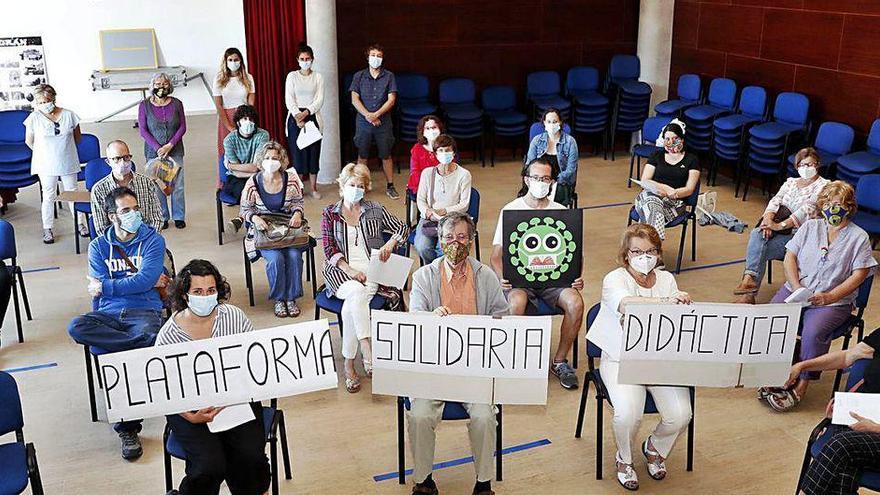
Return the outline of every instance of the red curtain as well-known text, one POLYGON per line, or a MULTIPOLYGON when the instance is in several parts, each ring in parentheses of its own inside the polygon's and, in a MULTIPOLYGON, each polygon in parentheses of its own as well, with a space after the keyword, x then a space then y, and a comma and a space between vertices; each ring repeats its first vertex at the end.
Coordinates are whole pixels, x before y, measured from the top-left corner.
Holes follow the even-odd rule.
POLYGON ((260 126, 268 131, 273 139, 284 142, 284 126, 286 111, 284 96, 284 86, 286 74, 297 67, 296 54, 297 45, 305 40, 305 9, 304 0, 243 0, 246 47, 246 62, 248 70, 253 76, 256 87, 256 108, 259 114, 260 126))

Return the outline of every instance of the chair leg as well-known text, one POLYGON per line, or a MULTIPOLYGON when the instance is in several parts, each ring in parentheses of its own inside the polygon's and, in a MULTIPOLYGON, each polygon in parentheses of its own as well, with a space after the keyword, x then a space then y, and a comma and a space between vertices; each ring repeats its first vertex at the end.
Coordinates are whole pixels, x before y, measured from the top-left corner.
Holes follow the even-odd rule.
POLYGON ((403 399, 399 397, 397 399, 397 437, 398 459, 398 481, 400 485, 405 485, 405 472, 404 423, 404 416, 403 399))
POLYGON ((680 273, 682 259, 683 257, 683 251, 685 246, 685 242, 687 234, 687 221, 683 225, 681 236, 679 249, 678 253, 675 273, 678 274, 680 273))
POLYGON ((90 354, 88 347, 89 346, 83 345, 86 374, 90 405, 91 418, 92 422, 97 422, 98 420, 94 385, 90 354))
POLYGON ((475 256, 478 262, 479 260, 480 262, 480 251, 479 240, 479 236, 478 232, 476 233, 475 234, 475 256))
POLYGON ((596 480, 602 480, 603 458, 603 400, 599 394, 598 385, 597 383, 597 391, 596 434, 596 480))
MULTIPOLYGON (((635 162, 635 153, 631 153, 631 157, 629 167, 629 179, 633 178, 633 174, 635 162)), ((627 180, 627 188, 631 188, 632 184, 631 180, 627 180)))
POLYGON ((812 460, 811 451, 812 442, 808 442, 806 447, 802 464, 798 479, 795 495, 800 495, 802 486, 804 476, 812 460))
POLYGON ((590 381, 589 376, 589 371, 586 371, 584 378, 584 382, 579 406, 577 424, 576 422, 575 438, 581 438, 582 433, 582 429, 586 408, 587 399, 589 392, 590 381))
POLYGON ((496 405, 498 411, 496 421, 496 481, 503 481, 503 443, 502 439, 503 423, 502 405, 496 405))
POLYGON ((751 168, 747 166, 747 170, 745 171, 744 184, 743 199, 744 203, 747 199, 747 195, 749 190, 751 178, 751 168))
POLYGON ((277 439, 273 435, 270 440, 270 463, 271 479, 272 495, 279 495, 279 480, 278 476, 277 453, 277 439))
POLYGON ((691 231, 692 229, 691 236, 691 257, 692 261, 696 262, 697 246, 696 248, 697 242, 697 222, 695 216, 691 221, 691 231))
MULTIPOLYGON (((17 335, 19 343, 24 343, 23 329, 22 325, 20 308, 17 285, 13 279, 12 288, 12 299, 13 299, 16 322, 17 335)), ((17 271, 17 267, 15 267, 13 272, 15 277, 15 271, 17 271)))
POLYGON ((772 284, 772 260, 768 260, 767 265, 767 278, 768 284, 772 284))
MULTIPOLYGON (((692 416, 688 425, 687 442, 687 461, 686 470, 689 472, 693 471, 693 461, 694 439, 694 428, 695 404, 694 395, 691 395, 691 410, 692 416)), ((695 393, 695 390, 691 393, 695 393)))
POLYGON ((276 409, 276 412, 279 416, 279 430, 281 445, 282 458, 285 475, 285 479, 290 480, 292 479, 290 460, 289 449, 286 431, 286 426, 283 411, 276 409))
POLYGON ((103 390, 103 386, 104 387, 99 365, 98 356, 91 354, 94 365, 95 374, 99 389, 103 390))
POLYGON ((576 337, 572 344, 572 364, 573 368, 577 369, 578 365, 578 361, 579 347, 578 338, 576 337))
POLYGON ((315 255, 314 248, 310 248, 309 251, 310 253, 308 257, 309 265, 308 263, 307 269, 311 274, 310 279, 312 290, 313 300, 315 300, 317 296, 317 289, 316 268, 315 255))
POLYGON ((75 209, 73 212, 73 235, 75 242, 75 254, 79 255, 81 251, 80 248, 80 242, 79 233, 77 227, 78 212, 75 209))
POLYGON ((223 246, 223 232, 224 234, 223 215, 222 204, 218 197, 216 200, 216 215, 218 238, 218 245, 223 246))
POLYGON ((248 291, 249 300, 249 304, 252 308, 255 305, 253 284, 252 275, 251 262, 248 258, 246 251, 244 254, 244 268, 245 272, 246 284, 248 291))
POLYGON ((16 265, 16 270, 18 273, 18 280, 21 290, 22 299, 24 304, 27 320, 33 320, 30 307, 25 285, 21 268, 16 265))
POLYGON ((29 475, 31 487, 31 491, 33 495, 42 495, 44 494, 38 462, 33 444, 27 444, 26 446, 29 468, 29 475))

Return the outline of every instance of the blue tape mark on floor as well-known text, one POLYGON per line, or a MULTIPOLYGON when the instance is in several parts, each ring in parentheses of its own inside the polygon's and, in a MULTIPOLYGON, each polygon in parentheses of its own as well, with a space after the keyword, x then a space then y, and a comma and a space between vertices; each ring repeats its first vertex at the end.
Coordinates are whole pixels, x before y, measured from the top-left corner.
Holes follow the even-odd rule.
MULTIPOLYGON (((551 444, 550 439, 543 439, 509 447, 502 449, 502 454, 505 455, 546 445, 551 444)), ((472 463, 474 460, 473 456, 466 457, 433 464, 433 470, 437 470, 472 463)), ((374 476, 374 481, 379 482, 397 478, 399 472, 395 471, 374 476)), ((405 472, 406 477, 412 475, 413 469, 407 469, 405 472)))
POLYGON ((56 367, 58 366, 58 363, 53 362, 49 363, 31 366, 15 368, 11 368, 2 370, 3 371, 11 374, 13 373, 31 371, 41 369, 56 367))
POLYGON ((60 270, 60 266, 56 266, 52 267, 48 267, 32 269, 23 270, 22 273, 32 273, 39 272, 56 270, 60 270))
POLYGON ((333 321, 328 324, 330 325, 338 325, 338 321, 333 321))
POLYGON ((587 206, 583 207, 582 210, 598 209, 605 208, 622 206, 627 205, 633 205, 632 200, 627 202, 613 203, 601 205, 587 206))
POLYGON ((744 259, 735 260, 726 262, 712 264, 708 265, 696 266, 684 268, 681 269, 681 273, 682 272, 705 269, 714 268, 732 265, 743 263, 747 260, 744 259))

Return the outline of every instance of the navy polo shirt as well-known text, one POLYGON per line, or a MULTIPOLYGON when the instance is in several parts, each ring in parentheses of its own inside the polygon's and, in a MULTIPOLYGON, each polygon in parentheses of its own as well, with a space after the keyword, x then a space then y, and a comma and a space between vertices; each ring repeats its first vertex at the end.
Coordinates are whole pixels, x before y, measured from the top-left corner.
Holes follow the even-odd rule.
MULTIPOLYGON (((389 94, 398 92, 396 83, 396 79, 393 73, 381 67, 378 77, 374 78, 370 75, 370 70, 367 68, 361 70, 354 74, 349 91, 357 92, 363 104, 368 111, 373 112, 377 111, 388 99, 389 94)), ((358 115, 359 119, 363 119, 362 115, 358 115)))

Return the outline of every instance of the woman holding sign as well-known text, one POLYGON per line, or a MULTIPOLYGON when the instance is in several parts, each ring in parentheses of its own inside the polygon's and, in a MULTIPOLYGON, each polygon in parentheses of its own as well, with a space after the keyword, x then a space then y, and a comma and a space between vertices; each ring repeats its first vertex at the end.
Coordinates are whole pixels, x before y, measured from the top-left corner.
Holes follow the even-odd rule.
POLYGON ((619 267, 605 276, 602 291, 601 309, 586 338, 602 349, 600 371, 611 402, 614 406, 613 427, 618 448, 616 459, 618 481, 627 490, 637 490, 639 486, 638 478, 633 467, 632 442, 638 432, 645 406, 646 392, 651 394, 661 418, 651 435, 641 445, 641 451, 646 460, 648 473, 654 480, 663 480, 667 474, 665 461, 679 435, 689 424, 691 417, 690 396, 687 387, 631 385, 618 383, 618 372, 622 331, 620 323, 629 304, 691 304, 691 298, 687 293, 679 290, 673 274, 656 268, 662 256, 662 242, 656 229, 646 224, 633 224, 624 231, 618 256, 619 267))
MULTIPOLYGON (((878 263, 873 257, 868 233, 849 221, 857 209, 854 189, 847 182, 835 181, 825 186, 819 194, 816 205, 823 218, 806 221, 786 245, 784 268, 787 281, 772 299, 772 303, 795 302, 806 304, 801 317, 802 328, 798 361, 805 361, 828 353, 833 331, 850 318, 858 288, 878 263)), ((819 378, 819 371, 805 371, 791 388, 762 388, 759 392, 759 400, 766 400, 775 411, 784 412, 795 408, 802 399, 811 381, 819 378)))
MULTIPOLYGON (((265 453, 265 434, 262 422, 262 407, 258 402, 250 405, 254 415, 253 419, 226 430, 213 432, 210 425, 224 407, 209 407, 194 411, 167 416, 168 423, 174 435, 186 453, 186 475, 181 482, 178 493, 182 495, 199 494, 217 494, 224 479, 232 494, 250 495, 266 493, 270 483, 269 465, 265 453)), ((178 274, 175 280, 171 298, 175 312, 160 329, 155 345, 175 344, 254 331, 253 325, 239 308, 225 303, 230 296, 230 286, 214 265, 207 261, 196 259, 187 264, 178 274)))
POLYGON ((394 309, 403 304, 402 293, 397 289, 378 285, 367 280, 367 272, 371 256, 375 253, 382 262, 386 262, 399 243, 406 242, 408 231, 406 224, 392 215, 380 203, 364 200, 365 193, 371 188, 370 172, 366 165, 349 163, 342 170, 338 179, 342 199, 324 209, 321 227, 325 256, 323 271, 327 294, 343 300, 341 311, 342 349, 344 360, 345 384, 348 392, 355 393, 360 390, 360 379, 354 367, 354 360, 360 347, 365 372, 370 377, 372 373, 372 364, 370 316, 370 303, 375 294, 386 298, 385 308, 394 309), (386 242, 384 234, 389 234, 390 238, 386 242))

